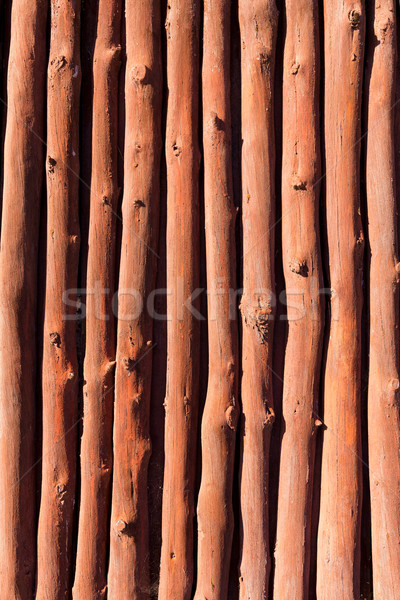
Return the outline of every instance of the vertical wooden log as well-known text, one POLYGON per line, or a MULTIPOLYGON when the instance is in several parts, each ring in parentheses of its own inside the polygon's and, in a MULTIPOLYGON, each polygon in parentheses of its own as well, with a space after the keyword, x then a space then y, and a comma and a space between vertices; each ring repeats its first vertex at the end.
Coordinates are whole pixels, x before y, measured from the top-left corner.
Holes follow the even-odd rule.
POLYGON ((360 1, 329 0, 324 2, 325 41, 325 140, 326 168, 326 206, 330 285, 331 291, 330 314, 330 327, 325 376, 324 397, 324 420, 326 427, 323 443, 317 573, 317 596, 326 600, 358 600, 360 580, 360 530, 362 491, 360 411, 361 391, 361 326, 363 253, 364 243, 360 213, 360 118, 365 26, 364 3, 360 1))
POLYGON ((242 345, 242 408, 240 486, 241 541, 240 574, 240 599, 267 597, 270 566, 270 556, 268 526, 268 492, 269 448, 271 428, 274 418, 272 388, 272 358, 273 320, 275 309, 274 252, 275 200, 274 182, 275 165, 273 93, 275 53, 278 14, 274 0, 239 0, 239 15, 242 49, 242 136, 243 250, 243 293, 241 308, 243 328, 242 345), (261 557, 255 562, 254 556, 261 557))
POLYGON ((121 0, 98 0, 97 30, 93 64, 93 82, 94 86, 93 105, 92 154, 88 266, 87 275, 86 350, 84 366, 84 405, 83 432, 81 446, 81 495, 74 593, 76 599, 104 599, 106 591, 108 526, 109 522, 111 474, 113 456, 112 437, 115 355, 115 323, 113 311, 113 297, 115 289, 115 254, 116 216, 118 197, 117 160, 118 116, 118 79, 120 63, 121 0))
MULTIPOLYGON (((198 405, 199 343, 199 323, 188 304, 199 283, 199 218, 198 193, 199 151, 198 147, 199 39, 200 0, 170 0, 166 19, 167 42, 167 74, 168 96, 166 142, 167 182, 167 310, 168 316, 167 343, 168 344, 165 435, 165 462, 162 519, 162 543, 159 599, 185 600, 190 598, 193 578, 193 547, 194 481, 196 461, 196 437, 198 405)), ((198 308, 198 303, 193 301, 194 308, 198 308)))
POLYGON ((400 395, 399 372, 399 294, 400 272, 397 224, 397 210, 394 137, 394 110, 396 83, 396 0, 376 1, 368 7, 367 34, 366 100, 367 128, 366 164, 368 223, 370 254, 370 350, 368 401, 368 427, 371 509, 372 556, 374 599, 379 600, 395 600, 400 590, 400 420, 398 407, 400 395))
POLYGON ((39 223, 44 157, 43 137, 44 133, 44 94, 45 90, 47 1, 41 0, 14 0, 12 7, 11 41, 8 67, 7 94, 8 103, 6 132, 4 150, 4 177, 0 264, 0 511, 0 590, 11 600, 32 600, 36 561, 34 440, 35 418, 36 340, 36 301, 39 223))
POLYGON ((284 49, 283 92, 282 232, 283 264, 287 297, 288 336, 286 345, 283 390, 283 413, 284 425, 281 449, 274 587, 274 599, 279 600, 309 600, 310 547, 312 494, 315 449, 315 429, 321 361, 323 317, 324 303, 320 293, 323 288, 319 236, 320 148, 319 125, 319 71, 318 0, 286 0, 286 35, 284 49))
POLYGON ((78 203, 79 177, 79 117, 80 69, 80 5, 78 1, 72 3, 68 0, 51 0, 51 31, 47 94, 47 256, 42 383, 43 391, 43 436, 42 489, 38 536, 38 565, 37 600, 62 600, 70 595, 72 568, 72 538, 76 480, 77 399, 78 385, 76 342, 76 307, 73 290, 77 285, 79 250, 79 226, 78 203))
POLYGON ((140 600, 149 598, 149 541, 147 487, 148 462, 151 450, 149 424, 152 358, 152 315, 148 312, 146 304, 155 284, 159 214, 161 137, 161 101, 162 95, 160 5, 156 0, 129 0, 126 4, 126 45, 127 59, 125 85, 126 113, 124 169, 123 226, 119 286, 116 385, 114 433, 114 462, 110 546, 109 587, 108 600, 119 600, 127 597, 140 600))
POLYGON ((239 414, 238 391, 238 349, 236 303, 235 208, 233 198, 230 92, 230 22, 231 0, 206 0, 204 4, 203 67, 202 71, 203 93, 203 125, 205 220, 208 301, 209 372, 207 393, 201 428, 202 460, 202 473, 198 504, 198 559, 196 599, 225 599, 227 595, 233 528, 232 492, 236 431, 239 414))

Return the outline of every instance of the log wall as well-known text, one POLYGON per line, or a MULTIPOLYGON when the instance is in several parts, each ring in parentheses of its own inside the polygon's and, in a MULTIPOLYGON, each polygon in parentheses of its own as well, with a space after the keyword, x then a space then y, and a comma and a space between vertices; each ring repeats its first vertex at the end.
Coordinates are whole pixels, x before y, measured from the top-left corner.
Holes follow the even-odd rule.
POLYGON ((399 209, 400 201, 400 3, 388 0, 0 0, 0 600, 315 600, 398 600, 400 592, 400 299, 399 209))

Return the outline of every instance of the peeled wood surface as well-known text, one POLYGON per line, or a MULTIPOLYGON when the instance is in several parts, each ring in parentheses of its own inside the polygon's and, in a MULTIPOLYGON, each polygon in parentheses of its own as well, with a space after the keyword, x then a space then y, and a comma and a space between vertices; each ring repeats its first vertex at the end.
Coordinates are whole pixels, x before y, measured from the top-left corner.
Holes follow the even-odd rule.
POLYGON ((47 150, 46 163, 47 201, 47 238, 45 312, 43 340, 42 395, 43 409, 42 476, 41 499, 38 529, 38 551, 37 598, 41 600, 59 600, 69 597, 72 574, 71 556, 73 540, 74 509, 76 497, 78 387, 78 372, 75 312, 71 290, 77 287, 79 252, 79 179, 79 133, 78 126, 80 82, 80 2, 72 4, 66 0, 52 0, 50 18, 50 43, 47 85, 47 150))
POLYGON ((138 293, 145 307, 149 295, 155 284, 159 212, 161 136, 161 95, 160 16, 159 3, 155 0, 134 0, 126 5, 126 40, 125 111, 124 190, 122 205, 123 228, 120 259, 115 389, 114 430, 114 460, 110 538, 110 553, 108 577, 108 600, 118 600, 124 597, 141 600, 150 597, 148 508, 147 495, 147 473, 151 447, 149 422, 152 357, 152 320, 146 309, 139 314, 138 293))
POLYGON ((87 286, 89 290, 109 290, 98 299, 92 292, 87 295, 86 314, 86 350, 84 368, 84 383, 83 432, 81 442, 81 487, 74 598, 104 598, 106 593, 107 573, 107 539, 109 516, 111 504, 111 484, 113 453, 112 431, 113 417, 113 398, 115 363, 115 323, 113 315, 113 295, 115 291, 115 261, 116 215, 119 193, 117 175, 118 99, 118 82, 121 49, 120 44, 121 14, 122 7, 120 0, 97 0, 97 36, 94 48, 93 69, 92 171, 90 201, 90 216, 87 275, 87 286), (102 251, 103 247, 109 250, 104 258, 102 251))
POLYGON ((238 340, 237 329, 236 308, 232 301, 231 290, 236 289, 235 228, 236 211, 233 200, 231 141, 230 86, 230 0, 206 0, 204 7, 204 49, 202 73, 205 221, 208 300, 208 328, 209 362, 208 387, 202 421, 201 437, 202 451, 202 474, 197 508, 198 530, 198 554, 196 599, 211 598, 222 599, 227 597, 230 558, 234 523, 233 518, 232 495, 236 432, 240 409, 238 401, 238 340))
POLYGON ((250 0, 81 0, 1 0, 0 5, 1 64, 0 439, 0 600, 66 599, 261 600, 397 599, 400 582, 399 262, 398 249, 400 83, 399 68, 399 4, 393 0, 250 0))
POLYGON ((309 577, 310 571, 312 500, 316 433, 316 427, 321 424, 318 415, 318 403, 324 311, 324 297, 320 294, 323 286, 319 234, 320 161, 319 90, 320 68, 319 64, 318 1, 287 0, 286 5, 286 35, 284 49, 283 84, 282 215, 282 247, 285 284, 288 291, 287 303, 288 335, 286 345, 283 385, 282 414, 283 418, 275 556, 274 599, 281 600, 293 598, 307 600, 309 596, 309 577))
POLYGON ((371 123, 366 144, 366 163, 368 230, 370 253, 369 285, 370 293, 369 313, 370 319, 370 350, 368 400, 369 449, 373 575, 374 599, 394 600, 400 586, 400 457, 399 453, 400 433, 400 421, 398 409, 399 393, 399 294, 400 272, 398 240, 398 200, 396 193, 394 115, 391 109, 395 102, 396 80, 396 3, 390 0, 372 3, 367 24, 367 53, 365 91, 367 99, 367 126, 371 123))
POLYGON ((324 3, 325 112, 324 116, 326 175, 326 201, 327 247, 326 262, 330 291, 329 333, 324 380, 324 418, 325 429, 323 438, 320 516, 318 535, 317 596, 327 599, 358 600, 360 595, 360 550, 362 488, 361 455, 361 322, 364 237, 362 229, 360 202, 360 136, 361 100, 365 30, 365 11, 363 3, 335 1, 324 3))
MULTIPOLYGON (((173 597, 178 600, 190 598, 193 582, 194 492, 196 465, 196 448, 199 380, 200 334, 199 322, 183 305, 199 285, 199 174, 200 158, 198 142, 200 1, 196 0, 171 0, 168 5, 165 24, 167 51, 167 85, 168 91, 165 142, 167 173, 167 206, 166 255, 167 313, 170 317, 167 323, 167 363, 165 409, 165 460, 162 517, 162 541, 159 598, 165 600, 173 597)), ((194 307, 198 309, 198 299, 194 298, 194 307)))
POLYGON ((240 455, 239 478, 241 547, 239 564, 240 596, 241 600, 251 597, 263 598, 267 594, 271 564, 270 560, 268 502, 269 451, 271 428, 275 417, 272 393, 272 356, 275 303, 274 249, 275 201, 274 182, 275 172, 274 119, 274 70, 278 17, 275 0, 239 0, 239 16, 242 50, 242 169, 243 293, 240 306, 242 317, 242 378, 241 387, 242 417, 240 425, 240 455), (254 555, 261 559, 255 563, 254 555))
POLYGON ((36 566, 35 519, 35 415, 37 411, 35 392, 37 370, 35 321, 37 300, 36 287, 40 210, 45 152, 41 140, 44 135, 44 99, 45 95, 47 2, 43 0, 18 0, 12 3, 11 36, 7 83, 7 116, 4 146, 0 271, 0 526, 0 590, 7 590, 9 598, 23 600, 32 598, 36 566))

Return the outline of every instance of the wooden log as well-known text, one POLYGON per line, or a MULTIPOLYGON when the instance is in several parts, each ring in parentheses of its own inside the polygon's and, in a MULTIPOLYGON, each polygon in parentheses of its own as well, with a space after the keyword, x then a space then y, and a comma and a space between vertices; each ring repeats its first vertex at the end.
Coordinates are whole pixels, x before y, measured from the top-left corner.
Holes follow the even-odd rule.
MULTIPOLYGON (((167 311, 168 315, 167 332, 167 384, 165 404, 165 461, 162 518, 162 541, 159 600, 168 600, 172 597, 178 600, 190 599, 193 579, 193 533, 198 397, 200 351, 199 346, 200 334, 199 321, 187 305, 199 284, 199 230, 198 175, 199 171, 198 124, 199 34, 200 0, 171 0, 168 5, 166 22, 167 40, 167 76, 168 96, 166 138, 167 188, 167 311)), ((193 308, 198 310, 198 295, 193 302, 193 308)))
POLYGON ((326 211, 329 267, 328 272, 331 291, 329 334, 324 385, 324 421, 326 428, 323 441, 317 571, 317 596, 326 600, 358 600, 360 583, 360 529, 362 492, 361 427, 360 405, 361 401, 361 330, 362 284, 364 242, 360 212, 360 122, 365 26, 364 2, 335 0, 324 2, 325 43, 325 126, 326 184, 326 211))
POLYGON ((35 440, 36 332, 37 276, 39 224, 45 150, 43 142, 44 130, 44 100, 45 94, 47 2, 43 0, 15 0, 12 6, 10 47, 7 84, 7 115, 4 151, 4 176, 0 263, 0 506, 0 590, 11 600, 32 600, 34 589, 36 558, 35 453, 35 440))
POLYGON ((286 33, 284 49, 283 92, 282 233, 283 264, 285 281, 288 326, 283 383, 283 435, 281 447, 274 585, 274 599, 279 600, 308 600, 309 593, 311 516, 316 427, 321 359, 324 308, 319 231, 320 155, 319 120, 319 62, 318 1, 286 0, 286 33))
POLYGON ((76 485, 78 380, 76 341, 76 306, 74 290, 77 286, 79 251, 79 222, 78 205, 79 183, 79 102, 81 76, 80 71, 80 3, 63 0, 51 0, 51 24, 47 95, 47 240, 45 308, 43 346, 42 388, 43 404, 42 489, 38 533, 38 551, 37 600, 62 600, 70 595, 72 571, 72 541, 76 485))
POLYGON ((93 70, 93 86, 92 167, 91 178, 86 317, 86 349, 84 367, 84 399, 83 432, 81 444, 81 493, 74 593, 76 599, 104 599, 106 592, 108 530, 111 502, 111 486, 113 451, 112 439, 115 357, 115 321, 113 311, 113 297, 115 290, 115 256, 116 218, 119 192, 117 176, 118 106, 118 80, 120 63, 121 0, 98 0, 97 33, 94 51, 93 70))
POLYGON ((126 4, 126 48, 127 58, 125 84, 126 112, 124 168, 124 192, 122 208, 123 227, 120 265, 118 305, 117 356, 114 423, 114 461, 108 583, 108 600, 119 600, 127 597, 140 600, 149 598, 149 542, 147 480, 148 465, 151 449, 149 423, 152 359, 152 316, 147 309, 147 300, 155 285, 159 215, 161 136, 161 105, 162 91, 160 5, 156 0, 132 0, 126 4))
POLYGON ((400 586, 400 457, 399 450, 400 438, 399 397, 399 294, 400 272, 397 223, 398 203, 396 192, 394 133, 396 78, 396 0, 376 1, 367 6, 367 52, 365 88, 367 141, 366 148, 366 162, 368 229, 370 253, 369 311, 370 323, 368 408, 368 435, 370 478, 372 557, 374 599, 379 600, 395 600, 400 586))
POLYGON ((275 199, 274 94, 274 70, 278 15, 274 0, 239 0, 239 14, 242 48, 242 133, 243 271, 243 294, 241 302, 242 324, 242 409, 240 483, 241 553, 239 568, 241 599, 267 597, 270 568, 270 557, 268 523, 268 492, 269 450, 271 427, 274 420, 272 385, 272 359, 273 321, 275 309, 274 253, 275 199), (256 555, 262 559, 254 561, 256 555))
POLYGON ((238 389, 238 343, 236 305, 236 265, 235 226, 236 210, 233 199, 230 87, 230 29, 231 5, 230 0, 206 0, 204 4, 203 67, 202 74, 205 220, 208 303, 208 331, 209 369, 207 393, 201 429, 202 465, 201 483, 198 500, 198 558, 196 599, 223 599, 227 597, 233 528, 232 492, 236 431, 239 414, 238 389))

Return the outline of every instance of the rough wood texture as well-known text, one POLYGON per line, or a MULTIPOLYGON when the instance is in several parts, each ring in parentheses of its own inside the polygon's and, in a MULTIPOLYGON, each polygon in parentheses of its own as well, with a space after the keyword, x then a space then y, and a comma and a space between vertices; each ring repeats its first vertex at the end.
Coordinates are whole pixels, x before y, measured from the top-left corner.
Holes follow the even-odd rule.
POLYGON ((208 332, 209 364, 208 387, 201 429, 202 459, 202 472, 197 511, 198 515, 198 558, 196 600, 227 598, 229 570, 233 529, 232 493, 236 430, 240 410, 238 398, 238 347, 236 305, 236 294, 235 223, 236 211, 233 200, 230 98, 230 21, 231 5, 230 0, 206 0, 204 4, 203 67, 203 125, 205 220, 208 301, 208 332))
POLYGON ((107 548, 110 506, 111 502, 111 476, 113 456, 112 434, 115 358, 115 323, 113 309, 113 297, 115 289, 115 256, 116 214, 119 194, 117 176, 118 98, 118 79, 120 63, 120 52, 121 0, 98 0, 97 31, 93 63, 93 92, 92 158, 88 263, 87 276, 86 327, 86 350, 84 368, 84 399, 83 432, 81 444, 81 493, 74 593, 74 599, 105 599, 107 576, 107 548))
POLYGON ((47 2, 43 0, 15 0, 12 5, 11 36, 7 84, 7 120, 4 150, 4 176, 0 263, 0 505, 0 590, 11 600, 32 600, 35 576, 36 554, 34 441, 35 423, 36 339, 37 269, 40 209, 43 178, 44 150, 43 144, 46 59, 46 32, 47 2))
POLYGON ((324 421, 326 428, 323 441, 320 514, 318 537, 317 596, 326 600, 358 600, 360 595, 360 528, 362 495, 361 430, 360 406, 361 402, 361 334, 362 282, 364 241, 360 213, 360 120, 365 24, 364 4, 360 2, 330 0, 324 2, 325 44, 325 93, 326 212, 328 247, 328 272, 331 291, 329 332, 324 385, 324 421))
POLYGON ((3 201, 0 256, 0 600, 157 600, 326 600, 395 599, 400 583, 400 314, 399 295, 400 101, 399 0, 93 0, 0 0, 0 205, 3 201), (238 343, 238 304, 241 312, 241 348, 238 343), (367 493, 362 507, 362 480, 367 493), (46 172, 47 195, 41 187, 46 172))
POLYGON ((286 0, 286 35, 284 49, 283 87, 282 212, 282 241, 283 263, 287 300, 288 329, 283 382, 283 437, 281 447, 274 587, 274 600, 309 600, 310 546, 313 474, 314 470, 316 421, 321 361, 324 301, 319 290, 323 289, 319 237, 320 147, 319 124, 319 61, 318 0, 286 0))
POLYGON ((274 418, 272 388, 272 358, 273 320, 275 309, 274 251, 275 201, 274 181, 275 167, 273 92, 275 55, 278 15, 274 0, 239 0, 239 15, 242 50, 242 138, 243 256, 243 292, 241 307, 243 329, 242 340, 242 406, 240 484, 241 552, 239 567, 241 600, 267 597, 270 568, 270 556, 268 526, 268 485, 270 433, 274 418), (261 557, 257 562, 253 556, 261 557))
POLYGON ((396 83, 396 4, 394 0, 374 1, 368 6, 366 83, 367 129, 366 161, 368 228, 370 252, 370 348, 368 406, 368 431, 370 476, 373 583, 375 600, 395 600, 400 588, 400 422, 399 409, 399 291, 400 273, 397 220, 398 202, 396 191, 394 135, 394 110, 396 83))
POLYGON ((162 95, 160 7, 157 0, 133 0, 126 4, 126 44, 127 56, 125 86, 126 107, 124 165, 124 194, 122 208, 123 226, 119 281, 119 289, 116 380, 115 390, 114 453, 113 485, 110 542, 110 561, 108 577, 108 600, 117 600, 128 597, 134 600, 149 599, 149 544, 147 478, 148 465, 151 449, 149 425, 153 322, 146 305, 148 297, 155 284, 159 216, 161 133, 161 99, 162 95))
POLYGON ((45 313, 43 347, 42 389, 43 403, 42 488, 38 532, 38 555, 37 600, 61 600, 70 597, 72 569, 72 540, 76 482, 76 461, 78 386, 78 372, 76 342, 76 307, 72 290, 77 287, 79 244, 78 192, 79 188, 79 99, 81 75, 80 70, 80 3, 63 0, 51 0, 51 31, 47 94, 47 241, 45 313))
MULTIPOLYGON (((196 450, 200 348, 199 321, 189 309, 191 296, 199 284, 199 222, 198 185, 200 156, 198 146, 199 36, 200 0, 170 0, 167 11, 166 29, 167 39, 167 75, 168 97, 165 147, 167 168, 167 311, 169 320, 167 334, 167 381, 165 405, 165 462, 162 519, 162 546, 159 599, 185 600, 190 598, 193 579, 194 484, 196 467, 196 450)), ((198 295, 193 302, 193 308, 198 310, 198 295)))

